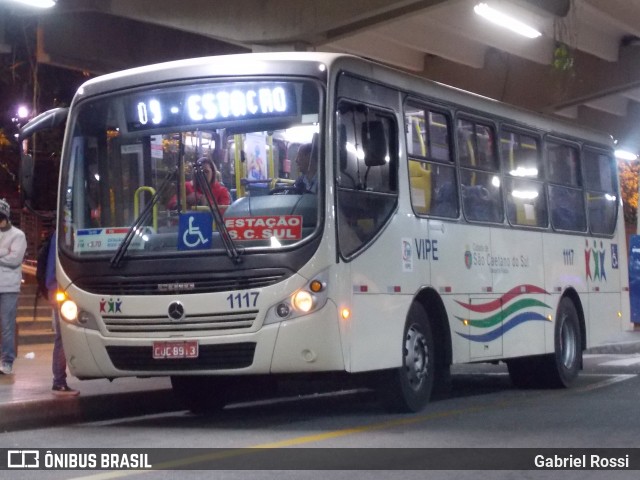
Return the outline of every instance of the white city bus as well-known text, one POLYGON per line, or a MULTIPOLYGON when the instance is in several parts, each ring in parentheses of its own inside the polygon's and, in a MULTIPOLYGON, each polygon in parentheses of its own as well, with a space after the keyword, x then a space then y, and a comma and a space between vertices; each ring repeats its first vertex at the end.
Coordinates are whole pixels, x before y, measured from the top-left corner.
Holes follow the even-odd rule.
MULTIPOLYGON (((434 389, 448 383, 451 364, 504 361, 517 386, 569 386, 579 373, 583 349, 603 342, 629 322, 627 255, 615 161, 610 137, 380 66, 352 56, 320 53, 267 53, 192 59, 132 69, 91 79, 79 89, 68 111, 59 188, 57 277, 66 299, 61 303, 64 345, 71 373, 81 379, 169 375, 176 394, 194 411, 216 410, 229 402, 234 388, 287 374, 331 373, 366 379, 395 411, 419 411, 428 401, 434 389), (318 165, 314 191, 295 189, 297 150, 310 143, 312 162, 318 165), (200 158, 212 159, 233 201, 220 206, 203 179, 200 158), (190 181, 201 185, 204 202, 192 208, 188 203, 190 181)), ((65 116, 58 110, 33 121, 24 136, 65 116)))

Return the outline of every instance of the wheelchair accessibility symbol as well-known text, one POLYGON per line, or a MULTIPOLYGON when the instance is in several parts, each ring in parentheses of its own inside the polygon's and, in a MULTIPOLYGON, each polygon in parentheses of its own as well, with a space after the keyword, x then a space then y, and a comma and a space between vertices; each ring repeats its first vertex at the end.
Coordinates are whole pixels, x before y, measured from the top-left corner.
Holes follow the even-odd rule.
POLYGON ((210 213, 206 212, 191 212, 186 214, 181 214, 179 220, 179 227, 178 250, 193 250, 210 248, 212 239, 212 217, 210 213))

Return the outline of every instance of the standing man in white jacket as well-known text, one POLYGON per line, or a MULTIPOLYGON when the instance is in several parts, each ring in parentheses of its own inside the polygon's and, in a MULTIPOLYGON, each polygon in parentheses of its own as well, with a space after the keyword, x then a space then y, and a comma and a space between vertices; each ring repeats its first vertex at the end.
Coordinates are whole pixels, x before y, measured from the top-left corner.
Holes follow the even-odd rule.
POLYGON ((10 217, 10 206, 4 199, 0 199, 0 329, 2 336, 2 341, 0 349, 0 374, 11 374, 13 370, 13 363, 16 355, 15 346, 15 337, 18 299, 20 291, 22 278, 22 264, 27 245, 25 235, 22 231, 11 224, 10 217))

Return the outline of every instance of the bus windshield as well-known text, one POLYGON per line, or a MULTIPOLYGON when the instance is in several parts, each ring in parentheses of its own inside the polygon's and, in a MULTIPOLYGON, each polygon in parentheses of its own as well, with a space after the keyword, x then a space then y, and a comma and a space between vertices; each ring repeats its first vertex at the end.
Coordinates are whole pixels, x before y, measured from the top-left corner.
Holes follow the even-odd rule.
POLYGON ((86 258, 97 255, 177 255, 204 250, 218 254, 230 253, 229 240, 233 249, 245 253, 254 250, 277 249, 303 242, 317 230, 319 205, 320 119, 321 89, 312 81, 252 81, 243 82, 222 82, 160 87, 101 96, 79 101, 70 121, 62 183, 63 248, 74 256, 86 258))

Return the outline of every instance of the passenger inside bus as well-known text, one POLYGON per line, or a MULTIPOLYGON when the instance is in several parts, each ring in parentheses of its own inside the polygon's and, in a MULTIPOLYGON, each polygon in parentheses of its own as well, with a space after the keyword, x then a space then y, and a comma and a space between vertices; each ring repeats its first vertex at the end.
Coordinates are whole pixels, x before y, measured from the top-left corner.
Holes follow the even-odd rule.
POLYGON ((297 193, 317 193, 317 155, 312 155, 312 146, 311 142, 306 144, 302 144, 298 150, 295 162, 297 164, 300 175, 293 185, 297 193))
MULTIPOLYGON (((220 206, 227 206, 231 204, 231 197, 227 188, 218 181, 216 169, 213 161, 206 157, 199 158, 197 163, 202 165, 202 168, 217 204, 220 206)), ((204 193, 198 184, 196 179, 194 178, 185 184, 186 203, 189 208, 200 206, 206 206, 207 202, 204 193)), ((170 200, 167 206, 169 210, 176 210, 178 203, 176 194, 170 200)))

